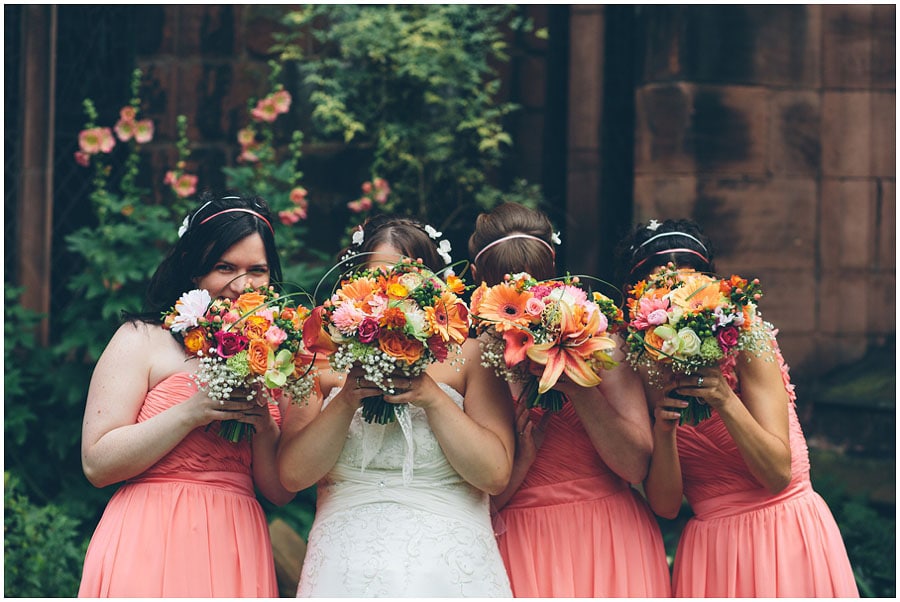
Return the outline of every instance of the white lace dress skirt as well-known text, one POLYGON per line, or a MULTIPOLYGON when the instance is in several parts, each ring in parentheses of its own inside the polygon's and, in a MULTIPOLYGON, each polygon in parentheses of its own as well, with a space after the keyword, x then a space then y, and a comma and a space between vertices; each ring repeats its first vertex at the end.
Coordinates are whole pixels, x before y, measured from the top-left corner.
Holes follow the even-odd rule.
MULTIPOLYGON (((318 486, 317 509, 297 592, 297 597, 512 597, 510 586, 491 526, 488 495, 465 482, 449 464, 430 428, 424 411, 413 406, 402 406, 397 421, 386 425, 364 423, 358 410, 352 422, 345 445, 337 464, 318 486)), ((443 383, 440 387, 462 408, 463 397, 443 383)), ((333 391, 325 404, 338 392, 333 391)))

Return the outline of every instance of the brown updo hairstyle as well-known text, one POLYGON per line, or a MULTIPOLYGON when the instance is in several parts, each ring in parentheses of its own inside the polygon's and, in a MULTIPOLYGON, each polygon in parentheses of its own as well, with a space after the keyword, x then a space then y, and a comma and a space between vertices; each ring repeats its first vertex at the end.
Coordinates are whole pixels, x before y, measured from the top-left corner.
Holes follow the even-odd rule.
MULTIPOLYGON (((360 246, 352 245, 347 249, 359 254, 372 253, 380 244, 387 244, 395 248, 405 256, 414 259, 421 259, 425 266, 435 273, 439 273, 447 267, 437 250, 437 244, 425 230, 424 224, 412 218, 388 215, 378 215, 369 218, 362 224, 363 232, 363 242, 360 246)), ((367 257, 363 254, 359 260, 364 263, 367 257)))
POLYGON ((507 202, 498 206, 488 213, 482 213, 477 217, 474 231, 468 242, 469 255, 476 270, 476 278, 492 286, 502 281, 506 274, 526 272, 541 281, 555 277, 555 255, 552 242, 553 230, 549 218, 542 212, 517 203, 507 202), (488 248, 491 243, 514 234, 525 234, 538 239, 522 237, 505 240, 488 248))

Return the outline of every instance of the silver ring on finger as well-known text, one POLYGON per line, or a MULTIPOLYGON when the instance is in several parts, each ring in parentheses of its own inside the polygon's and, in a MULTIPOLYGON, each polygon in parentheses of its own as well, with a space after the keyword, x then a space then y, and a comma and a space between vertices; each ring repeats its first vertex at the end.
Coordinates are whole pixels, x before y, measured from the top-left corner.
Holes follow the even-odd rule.
POLYGON ((356 389, 358 389, 362 388, 361 381, 361 377, 359 376, 357 376, 355 380, 356 389))
POLYGON ((704 380, 703 376, 698 376, 696 387, 698 387, 699 388, 703 386, 703 382, 704 380))

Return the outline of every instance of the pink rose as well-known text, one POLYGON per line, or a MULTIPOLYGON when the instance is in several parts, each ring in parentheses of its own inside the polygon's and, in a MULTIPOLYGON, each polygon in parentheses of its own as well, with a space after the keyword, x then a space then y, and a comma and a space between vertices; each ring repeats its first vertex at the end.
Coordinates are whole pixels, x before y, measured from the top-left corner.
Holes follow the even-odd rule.
POLYGON ((726 352, 738 343, 739 335, 738 329, 733 326, 729 326, 726 328, 718 330, 716 334, 719 344, 722 348, 726 352))
POLYGON ((530 297, 526 302, 525 306, 525 310, 529 315, 537 317, 541 315, 546 306, 541 300, 535 297, 530 297))
POLYGON ((367 344, 376 340, 380 332, 380 328, 377 320, 367 317, 360 324, 358 328, 358 334, 360 342, 367 344))
POLYGON ((233 332, 217 331, 214 335, 218 343, 217 349, 217 353, 220 357, 227 358, 231 357, 247 348, 249 344, 249 339, 242 335, 233 332))

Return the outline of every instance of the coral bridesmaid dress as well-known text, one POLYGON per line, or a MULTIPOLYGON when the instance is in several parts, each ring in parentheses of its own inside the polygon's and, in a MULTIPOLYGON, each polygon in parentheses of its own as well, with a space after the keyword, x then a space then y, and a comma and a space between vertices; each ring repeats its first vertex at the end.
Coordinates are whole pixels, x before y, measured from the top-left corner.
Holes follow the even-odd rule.
MULTIPOLYGON (((87 551, 79 593, 79 597, 277 597, 278 593, 266 518, 255 496, 251 473, 251 451, 249 442, 234 444, 218 436, 215 425, 207 431, 205 427, 195 429, 167 455, 142 474, 126 481, 111 498, 95 531, 87 551)), ((190 397, 196 390, 189 373, 176 373, 160 383, 148 393, 137 420, 141 422, 190 397)), ((269 406, 278 421, 277 407, 269 406)))
POLYGON ((678 428, 677 441, 685 494, 695 514, 682 533, 675 559, 673 579, 674 596, 682 597, 858 597, 858 591, 838 526, 826 504, 810 485, 808 449, 795 409, 795 396, 782 355, 776 352, 790 400, 789 414, 792 480, 785 490, 773 496, 752 477, 724 423, 717 413, 696 427, 684 426, 678 428))
POLYGON ((547 419, 544 441, 523 483, 495 519, 499 547, 508 572, 515 597, 670 597, 670 577, 663 543, 657 522, 642 496, 607 466, 597 454, 572 405, 568 403, 547 419))

